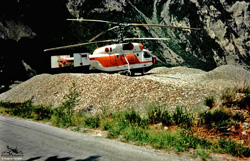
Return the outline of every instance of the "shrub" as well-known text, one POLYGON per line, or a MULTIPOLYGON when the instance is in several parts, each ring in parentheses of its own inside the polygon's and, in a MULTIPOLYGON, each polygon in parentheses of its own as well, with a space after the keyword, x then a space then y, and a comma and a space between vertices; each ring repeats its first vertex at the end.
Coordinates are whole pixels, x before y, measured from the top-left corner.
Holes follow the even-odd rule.
POLYGON ((204 161, 206 161, 208 157, 209 158, 212 159, 210 156, 210 151, 206 149, 202 149, 198 148, 196 151, 196 153, 199 157, 200 155, 200 158, 204 161))
POLYGON ((232 118, 232 113, 224 109, 217 109, 212 112, 213 111, 206 111, 200 114, 199 117, 200 117, 199 124, 204 125, 209 129, 214 128, 219 131, 221 132, 225 132, 225 131, 228 127, 228 126, 232 124, 231 118, 232 118))
POLYGON ((125 121, 127 124, 136 125, 140 125, 142 120, 139 114, 133 109, 128 111, 125 111, 124 115, 125 119, 125 121))
POLYGON ((235 90, 228 89, 222 92, 221 100, 223 101, 223 104, 229 107, 231 107, 233 104, 233 102, 235 98, 235 93, 236 95, 235 90))
POLYGON ((113 138, 111 139, 116 138, 121 134, 121 132, 124 128, 124 127, 120 125, 118 124, 119 123, 115 124, 110 128, 107 136, 109 138, 113 138))
POLYGON ((102 130, 110 130, 112 128, 113 124, 113 122, 107 119, 103 119, 105 120, 102 120, 101 127, 102 130))
POLYGON ((84 121, 85 125, 91 128, 98 128, 100 125, 100 118, 97 114, 97 116, 90 116, 86 117, 84 121))
POLYGON ((161 121, 162 119, 162 124, 166 126, 170 126, 173 125, 173 121, 171 116, 167 110, 166 110, 162 112, 161 121))
POLYGON ((204 103, 206 106, 210 107, 211 110, 215 105, 215 100, 214 96, 209 96, 211 97, 206 97, 204 103))
POLYGON ((56 118, 53 119, 53 123, 54 123, 58 126, 64 126, 69 127, 67 126, 72 126, 74 125, 74 121, 72 119, 73 113, 73 109, 75 106, 78 100, 79 94, 80 93, 76 92, 75 83, 72 83, 72 87, 69 90, 69 94, 65 95, 66 101, 59 107, 54 110, 54 114, 56 118))
POLYGON ((238 122, 243 122, 241 123, 245 122, 246 119, 242 113, 236 113, 236 114, 232 116, 232 119, 238 122))
POLYGON ((185 111, 185 113, 181 107, 177 106, 177 107, 172 115, 172 118, 174 122, 176 125, 180 125, 185 128, 187 128, 191 127, 192 123, 193 117, 185 111))
POLYGON ((33 113, 34 111, 35 115, 34 119, 37 120, 43 120, 47 119, 45 120, 50 120, 52 116, 53 112, 53 109, 52 111, 51 107, 40 106, 35 106, 33 109, 33 113))
POLYGON ((147 112, 148 122, 151 124, 156 124, 161 122, 162 120, 162 111, 160 107, 154 106, 150 108, 149 108, 147 112))
POLYGON ((155 106, 154 106, 150 108, 149 108, 147 112, 148 123, 151 124, 156 124, 162 122, 163 125, 168 126, 172 125, 173 123, 172 117, 168 111, 166 109, 164 110, 159 107, 155 106))
POLYGON ((246 109, 250 111, 250 94, 245 94, 244 98, 238 102, 240 108, 242 109, 246 109))
POLYGON ((129 126, 124 130, 123 139, 125 139, 125 141, 136 141, 139 145, 143 145, 141 144, 148 142, 148 134, 145 130, 145 129, 140 128, 142 127, 137 127, 129 126))
POLYGON ((190 131, 184 130, 180 132, 179 135, 180 140, 181 144, 182 145, 187 149, 194 148, 192 149, 196 149, 198 147, 205 149, 205 148, 209 148, 211 144, 211 143, 208 142, 204 139, 199 139, 198 137, 194 136, 192 132, 190 131))
POLYGON ((219 140, 217 146, 222 149, 222 151, 232 155, 234 156, 241 157, 250 157, 250 148, 248 147, 244 147, 239 144, 238 144, 231 140, 232 139, 227 140, 224 138, 219 140))
POLYGON ((147 140, 148 140, 150 145, 151 145, 155 148, 163 148, 167 149, 171 147, 173 147, 177 152, 181 152, 189 150, 191 148, 195 149, 199 147, 200 148, 209 148, 211 145, 212 144, 203 139, 200 139, 192 134, 190 131, 183 130, 181 131, 177 131, 177 133, 176 134, 168 132, 162 131, 155 133, 157 132, 150 132, 147 140))
POLYGON ((1 106, 6 108, 6 113, 7 113, 11 115, 17 116, 25 118, 31 118, 35 117, 33 115, 32 100, 33 98, 30 99, 24 102, 19 103, 15 103, 7 102, 6 103, 2 102, 1 105, 1 106))

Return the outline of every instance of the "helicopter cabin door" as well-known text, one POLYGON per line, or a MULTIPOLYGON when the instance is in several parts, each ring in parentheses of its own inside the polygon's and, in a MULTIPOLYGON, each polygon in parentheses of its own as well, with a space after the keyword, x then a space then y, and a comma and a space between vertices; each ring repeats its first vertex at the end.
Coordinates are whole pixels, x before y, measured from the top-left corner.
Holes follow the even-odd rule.
POLYGON ((116 65, 114 66, 118 65, 117 62, 117 58, 118 60, 119 55, 109 55, 111 65, 113 66, 116 65))

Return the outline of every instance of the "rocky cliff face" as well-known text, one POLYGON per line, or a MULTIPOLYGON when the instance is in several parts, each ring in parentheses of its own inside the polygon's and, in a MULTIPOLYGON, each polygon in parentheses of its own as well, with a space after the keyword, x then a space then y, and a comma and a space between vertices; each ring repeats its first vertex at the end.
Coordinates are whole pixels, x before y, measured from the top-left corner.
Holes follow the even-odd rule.
MULTIPOLYGON (((199 0, 149 0, 145 1, 139 0, 55 0, 51 1, 47 0, 42 1, 22 0, 1 1, 0 10, 0 41, 3 45, 3 49, 10 51, 0 56, 0 74, 14 66, 9 60, 14 57, 16 58, 14 64, 18 64, 23 61, 27 63, 39 73, 46 71, 49 66, 49 58, 43 54, 43 49, 51 47, 82 42, 86 42, 104 30, 110 28, 109 24, 69 22, 65 18, 79 18, 100 19, 121 22, 149 23, 200 28, 200 31, 163 28, 141 27, 127 28, 124 36, 131 37, 170 37, 172 41, 142 41, 145 47, 154 52, 163 63, 167 65, 184 65, 205 70, 210 70, 218 66, 225 64, 233 64, 240 65, 246 68, 250 69, 250 2, 245 1, 227 0, 217 0, 213 1, 199 0)), ((97 40, 115 38, 117 34, 110 32, 98 38, 97 40)), ((80 48, 79 51, 85 51, 85 48, 80 48)), ((65 52, 73 52, 69 50, 65 52)), ((91 50, 91 47, 86 48, 91 50)))
POLYGON ((67 7, 71 14, 73 16, 77 18, 104 18, 107 20, 115 20, 120 22, 127 21, 132 22, 155 23, 178 26, 195 27, 201 28, 200 31, 181 30, 162 28, 152 28, 144 27, 139 30, 133 30, 135 36, 166 37, 173 39, 169 42, 146 42, 146 46, 156 53, 161 59, 163 61, 169 64, 183 64, 194 67, 210 70, 217 66, 224 64, 236 64, 249 68, 250 63, 249 58, 250 36, 249 38, 250 13, 249 2, 243 1, 234 1, 218 0, 214 1, 196 0, 150 0, 146 2, 138 0, 107 0, 97 1, 80 0, 76 1, 68 1, 67 7))

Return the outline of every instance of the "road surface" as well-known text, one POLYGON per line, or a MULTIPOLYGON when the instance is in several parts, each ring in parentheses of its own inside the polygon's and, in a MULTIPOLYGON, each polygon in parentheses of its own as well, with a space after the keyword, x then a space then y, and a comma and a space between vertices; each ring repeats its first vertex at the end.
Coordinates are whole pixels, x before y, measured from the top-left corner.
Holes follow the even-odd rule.
POLYGON ((135 146, 117 141, 107 139, 93 136, 89 134, 75 132, 50 126, 45 124, 15 118, 11 118, 3 116, 0 116, 0 153, 1 155, 0 160, 21 160, 36 161, 41 160, 50 161, 54 160, 65 161, 71 160, 80 161, 96 160, 105 161, 124 161, 122 160, 131 161, 145 161, 150 160, 155 161, 159 160, 168 161, 176 160, 187 161, 189 159, 174 155, 167 154, 163 152, 153 150, 148 148, 135 146))

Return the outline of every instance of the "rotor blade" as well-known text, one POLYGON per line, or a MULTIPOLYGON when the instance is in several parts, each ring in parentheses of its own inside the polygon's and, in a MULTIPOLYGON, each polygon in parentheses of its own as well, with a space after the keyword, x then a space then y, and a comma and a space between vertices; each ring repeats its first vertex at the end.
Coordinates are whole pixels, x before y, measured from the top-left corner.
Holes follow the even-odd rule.
POLYGON ((70 48, 81 46, 92 44, 103 42, 111 42, 115 40, 104 40, 102 41, 97 41, 93 42, 83 43, 71 45, 64 46, 52 48, 46 49, 45 48, 44 52, 56 50, 70 48))
POLYGON ((173 26, 165 25, 151 24, 137 24, 133 23, 128 25, 135 26, 145 26, 160 27, 172 28, 181 29, 185 29, 196 30, 200 30, 200 28, 195 28, 185 27, 181 27, 173 26))
POLYGON ((168 25, 152 24, 146 24, 130 23, 121 23, 109 21, 102 20, 88 19, 68 19, 66 20, 72 21, 76 21, 83 22, 81 21, 97 22, 108 23, 113 24, 117 24, 125 26, 144 26, 159 27, 173 28, 180 29, 198 30, 202 30, 199 28, 184 27, 172 26, 168 25))
POLYGON ((88 19, 66 19, 69 21, 76 21, 83 22, 81 21, 92 22, 96 22, 107 23, 116 24, 120 24, 116 22, 102 20, 88 19))
POLYGON ((91 42, 93 41, 102 35, 103 34, 114 29, 119 28, 119 26, 115 26, 115 27, 110 28, 107 30, 102 32, 91 39, 88 41, 91 42))
POLYGON ((126 41, 127 40, 172 40, 169 38, 125 38, 124 40, 126 41))

